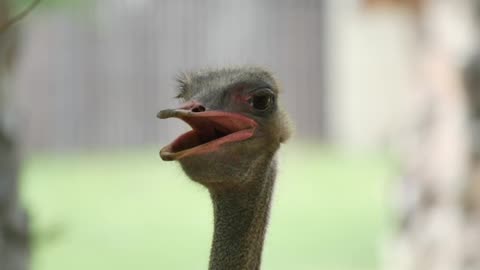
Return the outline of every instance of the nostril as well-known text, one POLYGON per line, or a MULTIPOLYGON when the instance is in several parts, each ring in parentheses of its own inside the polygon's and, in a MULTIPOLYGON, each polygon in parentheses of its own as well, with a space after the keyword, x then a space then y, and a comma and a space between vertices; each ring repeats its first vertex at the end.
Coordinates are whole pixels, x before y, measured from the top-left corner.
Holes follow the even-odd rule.
POLYGON ((199 105, 197 106, 193 108, 192 107, 192 112, 203 112, 207 109, 203 106, 201 105, 199 105))

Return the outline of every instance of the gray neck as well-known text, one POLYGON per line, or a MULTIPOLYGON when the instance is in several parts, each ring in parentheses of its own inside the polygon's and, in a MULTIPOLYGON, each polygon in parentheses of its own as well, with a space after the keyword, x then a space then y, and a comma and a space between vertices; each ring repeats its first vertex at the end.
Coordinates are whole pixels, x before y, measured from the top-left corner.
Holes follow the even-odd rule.
POLYGON ((257 166, 259 169, 254 171, 252 179, 249 179, 248 186, 242 187, 241 190, 235 189, 216 191, 211 191, 214 209, 214 233, 209 266, 209 270, 253 270, 260 269, 261 258, 272 193, 275 178, 276 164, 275 160, 270 160, 270 164, 265 164, 268 166, 257 166))

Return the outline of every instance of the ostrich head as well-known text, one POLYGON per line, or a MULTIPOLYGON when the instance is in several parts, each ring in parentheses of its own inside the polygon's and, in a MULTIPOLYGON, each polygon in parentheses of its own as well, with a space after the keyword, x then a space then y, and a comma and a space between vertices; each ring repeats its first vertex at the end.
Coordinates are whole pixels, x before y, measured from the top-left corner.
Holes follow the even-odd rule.
POLYGON ((179 86, 179 93, 177 97, 184 102, 179 108, 163 110, 158 113, 158 118, 179 118, 191 126, 192 130, 182 135, 161 150, 160 155, 163 160, 177 160, 190 178, 210 188, 242 185, 250 179, 254 168, 271 159, 281 143, 288 139, 290 134, 288 122, 285 114, 278 105, 279 88, 273 76, 266 70, 256 67, 242 67, 213 70, 206 70, 193 73, 184 73, 178 78, 179 86))

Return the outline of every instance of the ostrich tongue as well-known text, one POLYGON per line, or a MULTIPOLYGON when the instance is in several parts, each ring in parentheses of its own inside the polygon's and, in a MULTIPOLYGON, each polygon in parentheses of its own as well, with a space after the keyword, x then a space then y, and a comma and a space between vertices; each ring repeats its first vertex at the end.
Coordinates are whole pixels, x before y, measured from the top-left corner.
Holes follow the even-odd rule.
POLYGON ((156 116, 161 119, 174 118, 179 118, 191 126, 192 130, 181 135, 171 143, 160 150, 160 155, 163 160, 177 160, 189 156, 208 153, 216 151, 219 147, 226 143, 241 141, 248 139, 252 137, 257 126, 256 121, 241 114, 221 111, 215 111, 193 112, 189 110, 179 109, 168 109, 160 111, 156 116))

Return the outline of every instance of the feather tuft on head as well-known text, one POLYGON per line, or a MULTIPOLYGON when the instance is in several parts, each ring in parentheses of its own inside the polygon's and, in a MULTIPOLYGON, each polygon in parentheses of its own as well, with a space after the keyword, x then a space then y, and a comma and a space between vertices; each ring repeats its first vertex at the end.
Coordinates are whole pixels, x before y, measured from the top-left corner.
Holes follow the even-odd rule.
POLYGON ((189 87, 191 80, 191 76, 187 73, 183 72, 176 76, 178 93, 175 97, 175 98, 182 99, 186 99, 187 95, 189 91, 189 87))

